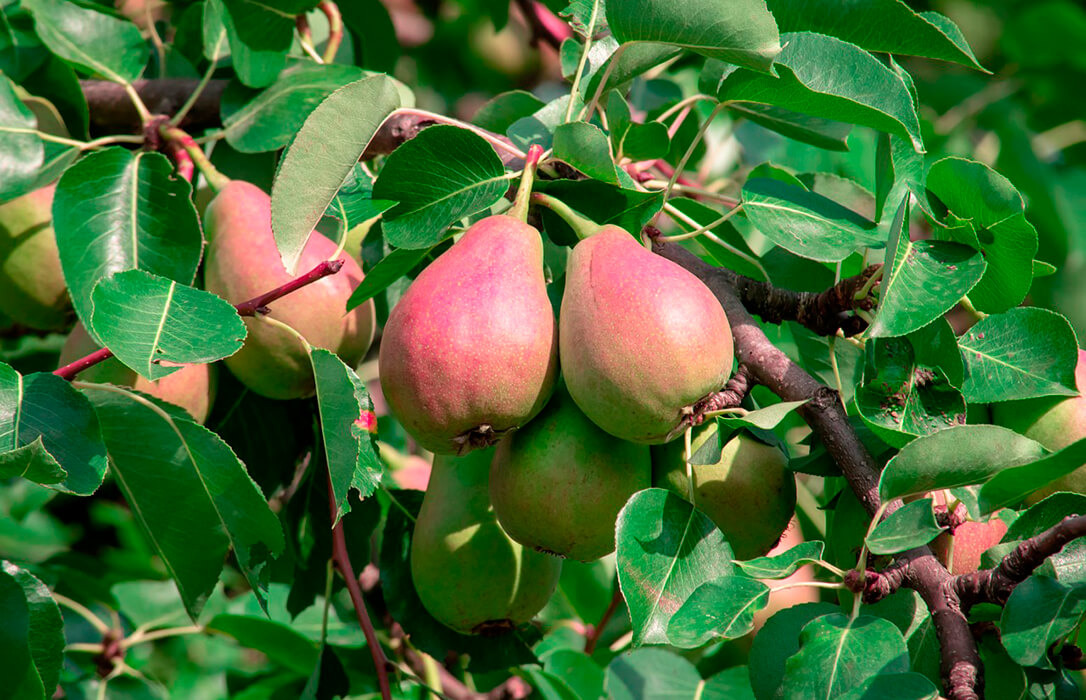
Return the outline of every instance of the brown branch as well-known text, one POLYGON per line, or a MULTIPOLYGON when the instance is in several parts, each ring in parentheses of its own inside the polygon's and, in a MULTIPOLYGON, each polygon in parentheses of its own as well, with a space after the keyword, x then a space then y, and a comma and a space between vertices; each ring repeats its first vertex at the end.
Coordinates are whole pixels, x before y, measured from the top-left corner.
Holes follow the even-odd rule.
MULTIPOLYGON (((338 272, 344 263, 341 259, 331 261, 323 261, 308 272, 272 290, 247 301, 234 305, 239 316, 250 317, 259 313, 266 314, 271 310, 266 307, 272 302, 324 277, 338 272)), ((79 372, 114 356, 113 352, 107 348, 100 348, 94 352, 56 370, 52 373, 68 381, 72 381, 79 372)))
POLYGON ((616 587, 612 598, 607 608, 596 625, 590 626, 587 632, 584 649, 584 653, 588 655, 592 655, 605 627, 613 616, 617 609, 619 604, 624 600, 620 589, 616 587))
MULTIPOLYGON (((97 80, 81 80, 80 84, 88 104, 91 125, 94 130, 109 133, 127 129, 138 131, 142 122, 123 86, 113 82, 97 80)), ((136 80, 132 85, 152 114, 175 114, 195 90, 199 82, 195 79, 136 80)), ((185 126, 192 128, 215 126, 220 125, 220 101, 228 80, 211 80, 202 92, 183 122, 185 126)))

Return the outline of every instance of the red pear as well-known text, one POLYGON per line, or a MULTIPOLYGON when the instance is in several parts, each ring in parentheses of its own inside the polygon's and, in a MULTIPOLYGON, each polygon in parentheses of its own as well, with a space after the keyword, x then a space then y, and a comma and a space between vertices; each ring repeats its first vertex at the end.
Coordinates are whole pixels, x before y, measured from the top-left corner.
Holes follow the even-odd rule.
POLYGON ((623 229, 607 226, 575 245, 567 266, 567 279, 560 317, 560 357, 568 390, 582 411, 605 431, 631 442, 662 444, 680 423, 686 408, 723 387, 733 364, 733 347, 730 326, 719 301, 697 277, 675 263, 649 252, 623 229))
POLYGON ((453 246, 423 270, 391 312, 382 337, 379 360, 381 387, 392 411, 421 446, 438 454, 459 454, 495 443, 503 433, 525 424, 542 409, 552 391, 557 371, 557 326, 545 287, 542 239, 538 231, 517 218, 497 214, 474 223, 453 246))

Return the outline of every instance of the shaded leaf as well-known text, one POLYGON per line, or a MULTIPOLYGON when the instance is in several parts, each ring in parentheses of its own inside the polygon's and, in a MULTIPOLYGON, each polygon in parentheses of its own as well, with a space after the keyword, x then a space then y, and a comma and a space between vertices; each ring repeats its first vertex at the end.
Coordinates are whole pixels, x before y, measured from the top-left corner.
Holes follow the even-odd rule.
MULTIPOLYGON (((645 192, 624 188, 594 180, 562 180, 538 181, 534 190, 554 196, 582 214, 601 225, 612 224, 631 232, 639 231, 663 206, 663 192, 645 192)), ((568 225, 552 212, 541 208, 544 227, 554 242, 572 245, 578 239, 568 225)))
POLYGON ((825 544, 821 541, 813 540, 800 543, 778 555, 759 557, 751 560, 734 562, 744 573, 753 578, 766 579, 782 579, 791 575, 804 565, 819 561, 822 557, 825 544))
POLYGON ((1000 620, 1001 638, 1004 647, 1012 659, 1021 665, 1050 669, 1054 667, 1048 656, 1049 647, 1056 641, 1073 630, 1086 610, 1086 587, 1070 586, 1045 576, 1033 575, 1015 587, 1007 601, 1000 620))
POLYGON ((894 554, 921 546, 931 541, 943 531, 936 521, 933 510, 933 499, 927 498, 914 501, 903 506, 892 513, 877 525, 865 541, 870 551, 877 555, 894 554))
POLYGON ((608 138, 597 126, 583 122, 571 122, 555 128, 553 144, 553 156, 567 163, 591 178, 618 185, 619 183, 608 138))
POLYGON ((492 98, 477 111, 471 122, 483 129, 503 135, 511 125, 519 119, 530 116, 545 106, 544 102, 529 92, 522 90, 515 90, 499 94, 492 98))
POLYGON ((30 648, 30 612, 23 588, 13 576, 5 570, 0 572, 0 618, 5 622, 0 628, 0 676, 4 679, 5 695, 14 700, 44 700, 45 694, 42 682, 35 667, 30 648))
POLYGON ((608 666, 606 685, 609 697, 613 700, 642 700, 648 698, 694 698, 703 680, 694 665, 682 657, 662 649, 642 648, 616 656, 608 666))
POLYGON ((768 602, 770 590, 766 584, 743 576, 733 575, 705 583, 697 588, 670 619, 667 628, 667 633, 672 645, 682 648, 696 648, 714 639, 735 639, 748 633, 754 628, 754 613, 764 608, 768 602))
POLYGON ((12 577, 22 587, 27 607, 29 627, 29 647, 32 659, 44 689, 46 697, 52 697, 59 681, 66 643, 63 629, 64 625, 59 608, 47 586, 27 570, 19 567, 10 562, 2 561, 0 566, 6 574, 12 577))
POLYGON ((41 140, 35 133, 37 122, 32 112, 18 99, 9 80, 0 75, 0 201, 6 201, 27 193, 32 190, 44 158, 44 148, 41 140))
POLYGON ((100 75, 110 81, 122 83, 134 80, 139 76, 148 60, 149 50, 136 25, 125 19, 92 9, 84 5, 62 0, 23 0, 22 5, 34 15, 37 34, 54 54, 92 74, 100 75))
POLYGON ((232 614, 218 614, 207 623, 206 629, 224 634, 234 638, 241 645, 264 653, 271 661, 302 676, 308 676, 317 665, 319 654, 318 646, 288 625, 268 619, 232 614))
POLYGON ((1086 465, 1086 437, 1072 443, 1060 450, 1031 463, 1006 469, 997 474, 981 488, 978 498, 982 515, 991 513, 1001 508, 1017 504, 1027 496, 1052 482, 1086 465))
POLYGON ((794 655, 800 648, 800 633, 807 624, 813 620, 840 611, 837 606, 824 602, 800 604, 781 610, 769 618, 752 642, 748 670, 752 688, 758 700, 771 700, 782 697, 781 686, 784 680, 787 659, 794 655))

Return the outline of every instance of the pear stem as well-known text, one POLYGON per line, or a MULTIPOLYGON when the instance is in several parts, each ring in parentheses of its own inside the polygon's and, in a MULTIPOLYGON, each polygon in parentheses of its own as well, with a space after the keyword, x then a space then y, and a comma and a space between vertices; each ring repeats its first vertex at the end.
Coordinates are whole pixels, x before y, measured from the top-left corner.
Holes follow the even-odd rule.
POLYGON ((224 188, 231 180, 214 167, 206 155, 189 134, 177 127, 164 125, 159 130, 163 138, 176 143, 188 154, 195 165, 204 176, 213 190, 217 192, 224 188))
POLYGON ((529 147, 526 157, 524 169, 512 208, 506 214, 526 222, 527 218, 530 197, 536 170, 544 150, 540 145, 534 144, 529 147))
POLYGON ((580 241, 598 232, 601 226, 588 218, 583 216, 558 199, 542 193, 533 193, 530 198, 533 203, 546 207, 552 210, 572 228, 580 241))
MULTIPOLYGON (((344 263, 340 260, 322 262, 308 272, 289 281, 283 285, 244 302, 235 305, 238 315, 244 317, 249 317, 269 313, 266 305, 316 281, 339 271, 344 263)), ((53 374, 71 382, 78 373, 115 355, 109 348, 101 348, 54 371, 53 374)))

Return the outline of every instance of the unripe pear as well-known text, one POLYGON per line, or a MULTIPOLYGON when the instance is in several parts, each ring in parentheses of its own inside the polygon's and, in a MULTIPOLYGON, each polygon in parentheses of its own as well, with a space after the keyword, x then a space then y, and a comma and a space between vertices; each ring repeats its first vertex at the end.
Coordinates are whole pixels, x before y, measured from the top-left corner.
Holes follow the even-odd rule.
POLYGON ((422 604, 437 620, 457 631, 470 634, 499 634, 529 621, 547 602, 557 586, 561 568, 561 560, 528 549, 510 539, 499 524, 489 502, 488 477, 494 449, 475 451, 462 458, 437 455, 430 480, 413 532, 410 558, 413 581, 422 604))
POLYGON ((551 394, 557 373, 557 325, 545 288, 542 239, 536 229, 513 217, 497 214, 474 223, 455 244, 421 272, 391 312, 382 337, 379 360, 380 385, 393 413, 422 447, 439 454, 459 454, 496 443, 502 434, 525 424, 540 411, 551 394))
POLYGON ((51 210, 55 184, 39 189, 0 205, 0 311, 20 323, 35 329, 50 330, 64 326, 70 314, 70 302, 61 267, 53 228, 51 210))
MULTIPOLYGON (((340 254, 344 266, 337 272, 270 303, 271 314, 244 319, 249 333, 241 350, 224 361, 243 384, 257 393, 270 398, 287 399, 311 395, 316 389, 307 349, 292 332, 267 320, 271 318, 296 330, 311 346, 333 350, 351 367, 358 363, 372 343, 376 324, 374 307, 371 300, 344 315, 347 299, 363 278, 361 270, 350 256, 340 254)), ((234 179, 218 193, 207 208, 204 220, 209 242, 206 255, 204 288, 236 304, 277 288, 293 279, 283 266, 270 224, 270 197, 254 185, 234 179)), ((301 275, 336 253, 336 244, 314 230, 304 248, 296 271, 301 275)))
MULTIPOLYGON (((1079 397, 1045 397, 992 404, 992 415, 995 423, 1016 431, 1040 443, 1050 450, 1057 451, 1081 439, 1086 438, 1086 350, 1079 350, 1075 376, 1079 397)), ((1027 497, 1026 502, 1032 504, 1057 491, 1068 491, 1086 494, 1086 464, 1078 469, 1048 485, 1027 497)))
MULTIPOLYGON (((209 414, 215 393, 215 368, 209 364, 191 364, 156 381, 148 380, 126 366, 114 356, 82 371, 76 375, 75 380, 96 383, 107 383, 134 389, 185 409, 197 422, 203 424, 209 414)), ((100 348, 89 335, 82 324, 77 322, 65 342, 60 355, 59 366, 64 366, 96 351, 100 348)))
MULTIPOLYGON (((694 484, 694 505, 711 518, 725 535, 737 559, 744 560, 764 555, 779 541, 793 514, 796 502, 796 489, 793 473, 787 467, 787 458, 778 448, 767 445, 748 435, 740 433, 722 446, 720 458, 716 463, 707 465, 692 464, 694 484)), ((668 489, 689 501, 690 493, 683 453, 683 440, 666 445, 652 448, 654 486, 668 489)), ((707 441, 718 439, 718 423, 711 421, 694 430, 692 437, 692 454, 696 454, 707 441)))
POLYGON ((560 382, 553 396, 541 413, 526 426, 509 435, 498 444, 490 472, 490 498, 502 528, 516 541, 535 550, 583 561, 591 561, 614 551, 616 515, 634 493, 651 486, 651 463, 648 447, 620 440, 601 430, 581 412, 560 382))
POLYGON ((655 444, 666 442, 692 404, 723 387, 733 364, 732 334, 724 311, 715 296, 697 277, 673 262, 648 251, 629 234, 616 226, 604 226, 600 231, 579 242, 570 254, 560 318, 560 357, 566 384, 572 397, 585 414, 608 433, 633 442, 655 444))

